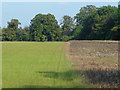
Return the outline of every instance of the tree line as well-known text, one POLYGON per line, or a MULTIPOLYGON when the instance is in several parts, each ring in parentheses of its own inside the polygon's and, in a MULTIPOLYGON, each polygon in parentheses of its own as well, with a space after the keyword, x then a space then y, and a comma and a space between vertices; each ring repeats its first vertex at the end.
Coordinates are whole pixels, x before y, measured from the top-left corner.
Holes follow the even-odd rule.
POLYGON ((18 19, 12 19, 8 24, 7 28, 1 28, 2 32, 0 35, 1 37, 2 35, 2 41, 59 41, 78 40, 120 40, 119 36, 120 34, 120 28, 119 30, 120 25, 119 21, 120 13, 120 7, 116 8, 118 7, 108 5, 108 6, 97 7, 93 5, 88 5, 86 6, 81 8, 77 14, 73 18, 67 15, 63 16, 64 17, 60 20, 61 22, 59 26, 57 19, 56 21, 55 16, 49 13, 47 15, 43 14, 37 14, 31 21, 29 26, 23 28, 18 26, 21 24, 18 19))

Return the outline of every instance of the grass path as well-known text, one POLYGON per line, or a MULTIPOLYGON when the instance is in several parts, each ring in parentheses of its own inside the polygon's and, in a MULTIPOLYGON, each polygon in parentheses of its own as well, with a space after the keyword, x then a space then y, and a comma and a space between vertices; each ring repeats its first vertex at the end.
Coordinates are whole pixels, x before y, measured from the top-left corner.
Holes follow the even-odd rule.
POLYGON ((71 64, 70 60, 67 59, 66 56, 65 52, 62 49, 62 47, 67 43, 63 42, 8 42, 3 42, 2 45, 2 87, 5 88, 43 88, 41 87, 50 88, 58 88, 81 87, 91 87, 91 85, 85 81, 84 80, 83 78, 74 71, 71 71, 71 64))

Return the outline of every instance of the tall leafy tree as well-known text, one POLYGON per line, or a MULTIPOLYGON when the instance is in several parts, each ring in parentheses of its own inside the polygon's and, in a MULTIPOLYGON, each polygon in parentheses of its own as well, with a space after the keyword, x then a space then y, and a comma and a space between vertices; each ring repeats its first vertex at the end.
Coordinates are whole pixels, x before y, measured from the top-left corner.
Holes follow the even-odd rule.
POLYGON ((12 19, 9 23, 8 21, 8 25, 7 28, 3 28, 2 32, 3 31, 2 37, 3 35, 3 40, 12 41, 18 40, 17 39, 17 37, 18 25, 21 24, 18 20, 19 19, 12 19))
POLYGON ((57 21, 54 16, 54 15, 48 13, 47 15, 39 14, 38 14, 31 20, 30 31, 30 40, 35 41, 50 41, 59 40, 60 32, 60 28, 57 21))
POLYGON ((61 21, 61 25, 60 23, 63 33, 62 31, 62 35, 66 35, 69 36, 75 27, 73 18, 72 18, 69 16, 65 15, 62 19, 61 21))
POLYGON ((117 25, 117 18, 118 20, 117 12, 117 8, 115 7, 113 7, 109 5, 108 6, 104 6, 98 9, 100 10, 97 11, 100 17, 99 23, 98 21, 96 24, 96 28, 97 34, 99 38, 97 39, 102 39, 103 40, 107 39, 111 39, 111 29, 115 26, 117 25))
POLYGON ((86 5, 88 6, 84 7, 81 8, 79 13, 75 16, 77 26, 76 24, 76 31, 80 30, 79 37, 76 38, 83 39, 93 39, 91 40, 98 39, 104 40, 108 39, 112 39, 114 38, 111 38, 115 36, 111 34, 114 34, 111 32, 115 31, 117 24, 118 17, 117 8, 113 6, 113 7, 109 5, 108 6, 104 6, 100 8, 98 8, 92 5, 86 5), (82 26, 82 28, 78 28, 81 26, 82 26), (114 25, 115 27, 113 30, 114 25))
POLYGON ((79 39, 87 39, 88 35, 91 33, 91 29, 94 29, 94 25, 96 21, 95 18, 98 18, 98 16, 96 16, 96 12, 98 8, 96 6, 92 5, 88 5, 86 6, 81 8, 79 13, 77 13, 75 17, 74 17, 76 21, 76 27, 77 31, 76 29, 77 32, 79 29, 80 34, 79 32, 79 39), (82 26, 82 28, 78 28, 81 27, 82 26))
POLYGON ((112 19, 115 24, 113 28, 111 29, 111 33, 110 33, 112 41, 113 40, 120 40, 120 2, 119 0, 118 7, 117 12, 116 12, 112 15, 112 19))
POLYGON ((82 24, 84 23, 86 19, 90 14, 95 12, 97 9, 97 7, 93 5, 88 5, 86 6, 81 8, 79 12, 79 14, 78 12, 74 18, 76 19, 76 23, 77 25, 82 24))

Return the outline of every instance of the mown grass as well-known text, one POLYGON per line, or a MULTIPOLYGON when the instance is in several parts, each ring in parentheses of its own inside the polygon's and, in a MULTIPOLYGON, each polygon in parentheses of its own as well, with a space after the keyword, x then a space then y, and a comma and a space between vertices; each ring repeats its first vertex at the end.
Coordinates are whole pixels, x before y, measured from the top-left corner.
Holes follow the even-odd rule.
POLYGON ((2 87, 5 88, 47 88, 66 88, 79 87, 83 88, 88 87, 94 87, 89 83, 76 71, 72 71, 71 67, 71 63, 70 60, 67 60, 65 52, 62 49, 62 48, 65 44, 65 42, 3 42, 2 45, 2 87))

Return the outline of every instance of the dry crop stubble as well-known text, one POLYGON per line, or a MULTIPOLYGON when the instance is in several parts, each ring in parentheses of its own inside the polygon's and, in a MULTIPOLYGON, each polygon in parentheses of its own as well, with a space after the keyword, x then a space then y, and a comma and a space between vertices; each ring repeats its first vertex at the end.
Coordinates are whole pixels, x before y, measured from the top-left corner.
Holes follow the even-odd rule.
POLYGON ((114 41, 79 41, 75 40, 77 41, 70 41, 69 56, 72 61, 72 65, 73 69, 79 71, 84 77, 84 78, 88 79, 89 82, 95 85, 97 85, 97 87, 118 87, 119 80, 118 75, 118 42, 114 41))

